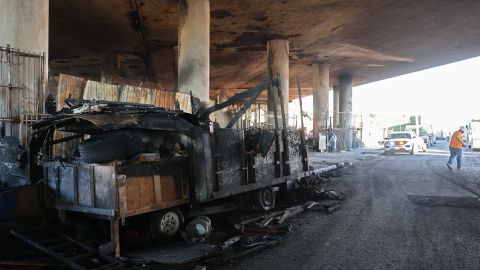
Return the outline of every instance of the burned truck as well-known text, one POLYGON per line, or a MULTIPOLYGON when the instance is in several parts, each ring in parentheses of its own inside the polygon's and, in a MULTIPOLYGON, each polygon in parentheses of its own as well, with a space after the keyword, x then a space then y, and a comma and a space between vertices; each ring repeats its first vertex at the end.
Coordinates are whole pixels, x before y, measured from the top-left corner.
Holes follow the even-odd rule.
POLYGON ((272 125, 261 125, 246 127, 239 124, 239 120, 266 88, 278 93, 278 80, 266 80, 261 84, 213 107, 188 113, 156 107, 152 105, 86 100, 67 99, 70 108, 34 125, 34 135, 30 144, 30 160, 44 171, 40 177, 46 184, 46 206, 63 211, 86 214, 90 217, 110 220, 111 241, 115 254, 119 256, 119 221, 140 215, 148 215, 153 235, 174 235, 179 231, 186 216, 193 216, 254 204, 257 209, 267 211, 275 207, 276 191, 289 189, 294 180, 309 175, 306 150, 301 129, 287 127, 284 107, 280 116, 275 111, 272 125), (210 114, 240 102, 242 105, 224 128, 209 120, 210 114), (56 159, 51 151, 59 144, 69 144, 74 146, 68 156, 56 159), (65 133, 60 139, 53 134, 65 133))

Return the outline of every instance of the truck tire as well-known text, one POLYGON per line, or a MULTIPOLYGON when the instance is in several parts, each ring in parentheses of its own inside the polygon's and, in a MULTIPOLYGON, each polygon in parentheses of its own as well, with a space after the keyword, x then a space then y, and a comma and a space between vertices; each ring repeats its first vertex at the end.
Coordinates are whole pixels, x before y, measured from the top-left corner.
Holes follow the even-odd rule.
POLYGON ((272 210, 275 206, 276 202, 275 193, 272 187, 265 187, 267 188, 260 189, 256 192, 255 199, 254 203, 256 208, 263 211, 268 211, 272 210))
POLYGON ((118 159, 127 158, 133 156, 141 151, 141 140, 139 136, 133 136, 125 132, 117 132, 94 137, 79 144, 79 150, 81 159, 87 163, 103 163, 118 159))

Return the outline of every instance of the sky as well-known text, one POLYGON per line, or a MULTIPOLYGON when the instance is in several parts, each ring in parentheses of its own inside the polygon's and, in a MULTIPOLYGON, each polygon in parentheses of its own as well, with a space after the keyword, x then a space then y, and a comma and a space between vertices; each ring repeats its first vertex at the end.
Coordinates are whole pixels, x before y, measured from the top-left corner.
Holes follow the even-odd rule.
MULTIPOLYGON (((453 131, 466 124, 472 119, 480 119, 480 56, 466 60, 445 65, 376 82, 354 87, 352 92, 353 98, 353 114, 361 114, 402 115, 412 115, 417 114, 422 115, 424 122, 428 122, 436 131, 453 131)), ((313 113, 313 96, 307 96, 302 99, 305 112, 313 113)), ((298 115, 298 99, 292 101, 289 106, 289 111, 294 115, 298 115)), ((312 123, 306 119, 306 125, 310 130, 312 123)), ((332 106, 332 91, 330 91, 330 110, 332 106)))
POLYGON ((461 125, 465 125, 470 119, 480 119, 480 56, 466 60, 421 71, 367 84, 353 88, 353 108, 354 114, 376 113, 381 114, 418 114, 423 115, 425 120, 432 124, 434 129, 455 130, 461 125))

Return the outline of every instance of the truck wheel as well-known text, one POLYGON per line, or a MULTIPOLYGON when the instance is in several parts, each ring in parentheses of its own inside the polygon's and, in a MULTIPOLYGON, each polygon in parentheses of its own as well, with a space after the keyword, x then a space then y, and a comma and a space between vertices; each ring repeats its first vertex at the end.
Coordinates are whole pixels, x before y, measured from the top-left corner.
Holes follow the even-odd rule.
POLYGON ((267 188, 259 189, 256 194, 255 199, 255 207, 263 211, 268 211, 274 208, 276 203, 275 192, 274 192, 272 187, 265 187, 267 188))
POLYGON ((166 237, 165 236, 169 237, 173 236, 179 232, 180 228, 184 222, 184 217, 181 211, 177 208, 169 209, 155 213, 151 219, 150 223, 150 227, 152 234, 155 238, 162 237, 166 237))

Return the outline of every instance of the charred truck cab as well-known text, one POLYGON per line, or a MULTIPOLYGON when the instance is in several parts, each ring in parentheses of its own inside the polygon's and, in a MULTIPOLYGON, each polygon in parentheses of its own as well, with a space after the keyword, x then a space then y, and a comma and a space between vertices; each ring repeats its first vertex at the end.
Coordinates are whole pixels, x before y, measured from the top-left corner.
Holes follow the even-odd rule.
POLYGON ((240 127, 236 123, 255 101, 262 91, 268 88, 275 88, 276 81, 267 80, 258 86, 240 94, 223 103, 190 114, 177 110, 168 110, 147 105, 96 101, 66 100, 71 109, 34 125, 35 135, 30 144, 31 160, 43 169, 43 178, 47 186, 46 201, 48 206, 57 210, 84 213, 90 216, 109 220, 111 224, 111 241, 114 254, 120 255, 119 234, 119 221, 143 214, 150 215, 150 227, 154 235, 172 235, 180 230, 185 216, 193 216, 211 209, 227 209, 217 206, 228 202, 235 207, 255 202, 258 209, 269 210, 275 206, 274 186, 286 190, 289 183, 308 175, 308 165, 302 129, 287 128, 284 112, 279 122, 275 113, 275 126, 240 127), (209 121, 209 114, 238 102, 243 101, 241 108, 224 128, 209 121), (52 154, 58 144, 69 144, 71 150, 67 158, 57 159, 52 154), (57 133, 64 133, 59 140, 57 133))

